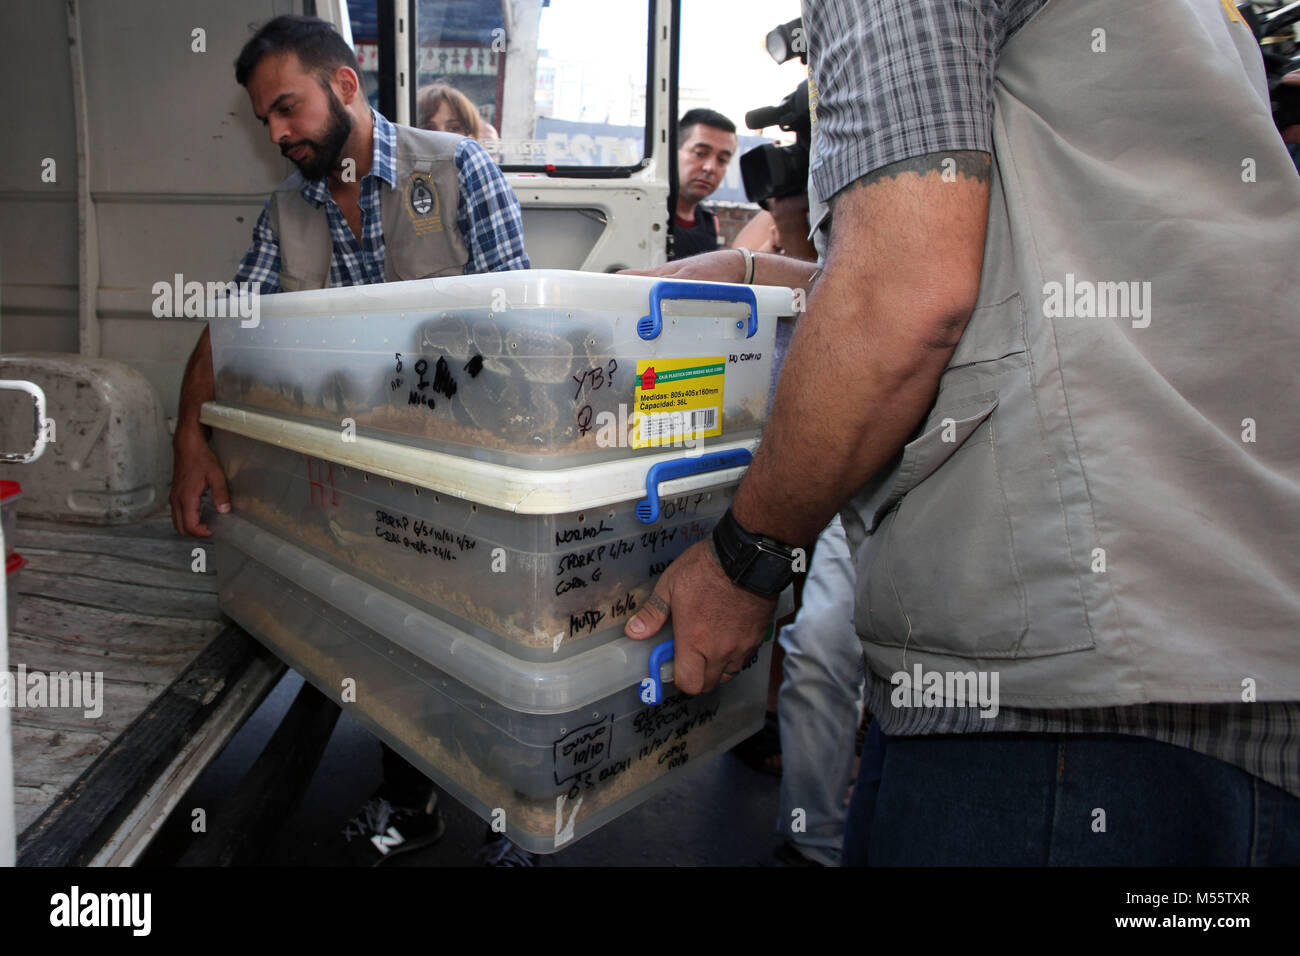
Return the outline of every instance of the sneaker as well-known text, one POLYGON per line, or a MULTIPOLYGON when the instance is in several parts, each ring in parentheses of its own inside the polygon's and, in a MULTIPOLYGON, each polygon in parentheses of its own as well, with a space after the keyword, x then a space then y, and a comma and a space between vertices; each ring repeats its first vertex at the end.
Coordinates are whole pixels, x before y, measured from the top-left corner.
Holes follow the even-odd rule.
POLYGON ((483 846, 476 852, 476 859, 484 865, 490 867, 537 867, 539 858, 537 854, 525 850, 515 844, 503 834, 489 831, 483 846))
POLYGON ((377 866, 400 854, 434 844, 444 835, 445 825, 441 810, 437 804, 437 792, 433 791, 427 804, 413 807, 395 805, 378 793, 372 796, 346 825, 342 832, 350 856, 360 865, 377 866))

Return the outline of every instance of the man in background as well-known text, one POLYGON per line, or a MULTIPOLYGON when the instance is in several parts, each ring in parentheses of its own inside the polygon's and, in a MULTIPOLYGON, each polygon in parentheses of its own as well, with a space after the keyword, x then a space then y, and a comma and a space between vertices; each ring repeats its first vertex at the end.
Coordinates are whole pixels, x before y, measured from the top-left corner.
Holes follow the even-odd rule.
POLYGON ((671 231, 673 243, 670 261, 718 249, 718 236, 716 216, 699 204, 721 186, 728 166, 737 150, 738 140, 734 123, 718 112, 703 108, 695 108, 683 115, 678 127, 678 190, 671 231))

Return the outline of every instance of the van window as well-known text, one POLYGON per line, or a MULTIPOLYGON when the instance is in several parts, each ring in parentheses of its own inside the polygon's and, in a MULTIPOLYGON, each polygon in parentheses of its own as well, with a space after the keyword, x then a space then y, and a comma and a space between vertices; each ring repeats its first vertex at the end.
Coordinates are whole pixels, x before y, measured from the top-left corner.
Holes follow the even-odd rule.
MULTIPOLYGON (((651 133, 653 95, 647 95, 653 13, 650 0, 618 0, 616 17, 608 0, 410 0, 415 38, 412 124, 470 134, 476 125, 479 139, 503 168, 519 170, 548 169, 568 175, 616 175, 629 173, 645 165, 651 133), (467 104, 477 116, 466 117, 467 104)), ((372 103, 378 109, 381 47, 375 0, 349 0, 348 9, 359 67, 372 103)))

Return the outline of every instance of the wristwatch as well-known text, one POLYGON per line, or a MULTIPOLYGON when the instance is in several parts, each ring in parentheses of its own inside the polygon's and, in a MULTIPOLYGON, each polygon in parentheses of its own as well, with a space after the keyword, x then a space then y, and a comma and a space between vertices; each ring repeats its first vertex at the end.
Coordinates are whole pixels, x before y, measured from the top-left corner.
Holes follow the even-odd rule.
POLYGON ((713 538, 716 553, 724 572, 733 583, 752 592, 768 598, 776 598, 789 585, 795 574, 796 549, 777 540, 748 532, 739 525, 730 507, 714 527, 713 538))

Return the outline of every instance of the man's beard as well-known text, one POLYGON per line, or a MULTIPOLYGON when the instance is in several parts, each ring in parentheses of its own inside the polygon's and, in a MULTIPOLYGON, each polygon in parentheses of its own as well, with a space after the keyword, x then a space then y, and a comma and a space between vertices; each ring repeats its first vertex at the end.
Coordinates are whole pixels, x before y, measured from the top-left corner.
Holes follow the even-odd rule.
POLYGON ((283 155, 300 146, 308 146, 311 150, 311 156, 302 162, 292 160, 306 180, 318 180, 324 178, 337 164, 344 145, 350 135, 353 125, 353 118, 330 88, 326 88, 330 99, 330 122, 321 142, 307 139, 280 146, 283 155))

